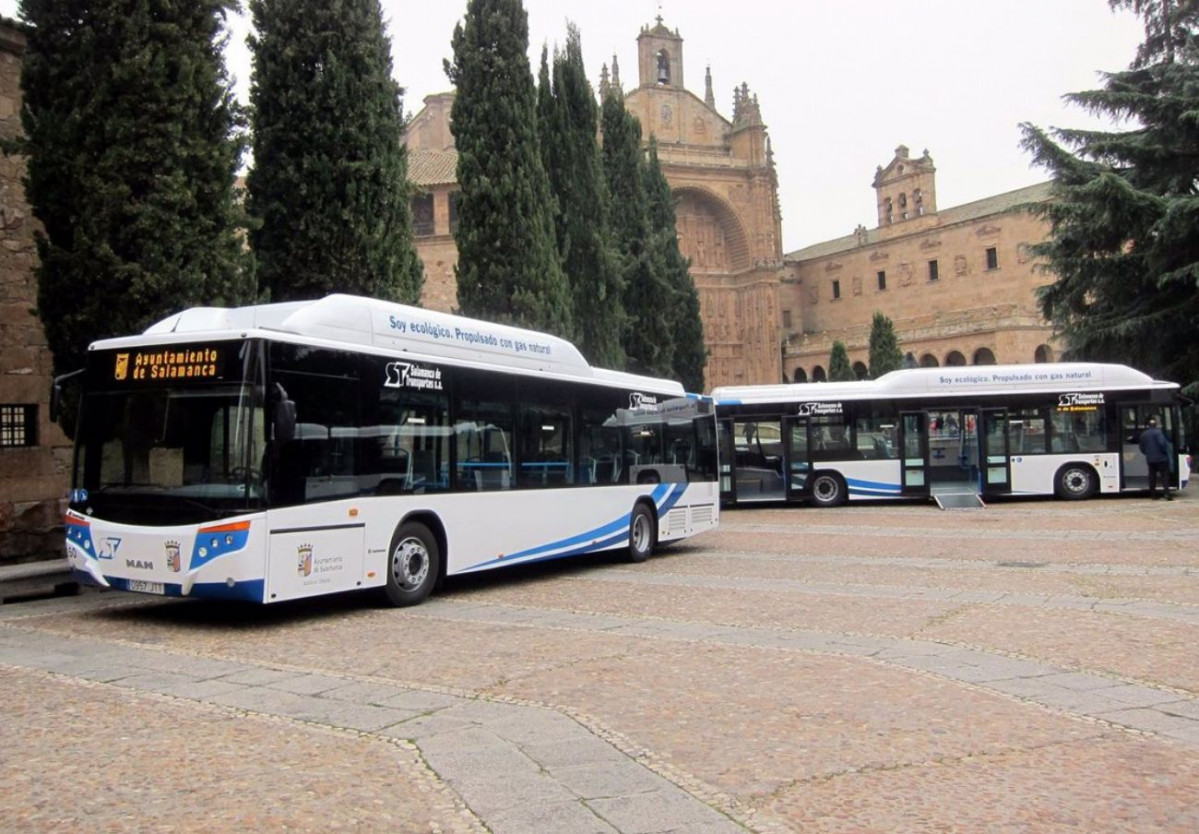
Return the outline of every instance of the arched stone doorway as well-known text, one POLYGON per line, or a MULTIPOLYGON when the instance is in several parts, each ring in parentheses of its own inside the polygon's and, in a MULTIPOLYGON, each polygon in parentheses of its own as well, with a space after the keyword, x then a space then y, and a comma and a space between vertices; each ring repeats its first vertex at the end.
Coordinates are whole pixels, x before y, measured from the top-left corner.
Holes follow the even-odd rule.
POLYGON ((993 365, 997 364, 995 355, 990 349, 983 347, 975 351, 973 365, 993 365))
POLYGON ((1034 363, 1050 363, 1054 361, 1052 349, 1048 345, 1042 344, 1037 347, 1034 354, 1034 363))
POLYGON ((919 361, 920 367, 928 368, 939 367, 939 361, 932 353, 927 353, 922 355, 919 361))
POLYGON ((813 368, 811 377, 813 382, 826 382, 827 378, 825 370, 822 366, 818 365, 813 368))
POLYGON ((797 367, 794 371, 793 376, 793 383, 807 383, 807 372, 802 367, 797 367))
POLYGON ((683 255, 691 260, 692 272, 726 273, 743 271, 750 267, 748 236, 742 223, 732 208, 723 200, 709 191, 694 187, 681 187, 674 191, 676 198, 676 222, 680 249, 683 255))
POLYGON ((955 350, 950 352, 946 357, 945 364, 947 366, 964 366, 967 364, 964 356, 961 352, 955 350))
POLYGON ((853 363, 852 368, 858 380, 864 380, 869 378, 869 374, 867 366, 863 362, 860 361, 853 363))

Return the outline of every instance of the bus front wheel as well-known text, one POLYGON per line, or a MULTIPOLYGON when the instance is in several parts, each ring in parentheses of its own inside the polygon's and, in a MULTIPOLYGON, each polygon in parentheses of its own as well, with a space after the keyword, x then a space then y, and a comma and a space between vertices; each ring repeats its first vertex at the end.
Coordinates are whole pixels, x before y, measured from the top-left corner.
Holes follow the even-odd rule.
POLYGON ((811 500, 814 505, 821 507, 834 507, 843 504, 847 498, 847 488, 842 478, 835 473, 822 472, 816 474, 811 481, 811 500))
POLYGON ((1079 500, 1089 498, 1097 491, 1097 478, 1095 472, 1089 466, 1079 463, 1069 463, 1058 470, 1056 481, 1056 493, 1059 498, 1070 500, 1079 500))
POLYGON ((628 557, 631 562, 645 562, 653 551, 656 538, 656 523, 653 515, 644 503, 639 503, 634 506, 631 516, 629 536, 628 557))
POLYGON ((440 569, 440 554, 437 540, 426 526, 418 522, 406 522, 400 525, 392 539, 385 589, 388 600, 392 605, 400 607, 418 604, 428 597, 437 581, 440 569))

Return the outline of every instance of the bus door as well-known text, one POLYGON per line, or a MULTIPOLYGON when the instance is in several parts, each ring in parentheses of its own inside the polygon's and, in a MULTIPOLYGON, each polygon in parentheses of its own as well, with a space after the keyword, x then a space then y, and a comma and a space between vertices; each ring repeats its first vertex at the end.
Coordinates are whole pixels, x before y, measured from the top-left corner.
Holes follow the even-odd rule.
POLYGON ((1147 489, 1149 485, 1148 466, 1139 444, 1141 434, 1148 426, 1149 418, 1154 417, 1170 442, 1171 456, 1171 483, 1177 489, 1179 479, 1174 418, 1176 411, 1167 404, 1143 403, 1135 405, 1124 405, 1120 408, 1121 462, 1121 489, 1147 489))
POLYGON ((785 472, 785 497, 789 502, 807 496, 809 476, 811 471, 809 431, 809 419, 805 417, 786 416, 783 421, 785 472))
POLYGON ((927 423, 927 415, 923 412, 900 412, 899 448, 902 462, 901 479, 901 491, 904 496, 929 496, 929 487, 927 474, 929 449, 927 423))
POLYGON ((982 491, 986 494, 997 494, 1010 492, 1010 462, 1007 438, 1007 409, 982 409, 981 414, 981 425, 978 432, 979 446, 979 464, 982 470, 982 491))
POLYGON ((720 499, 723 503, 731 504, 736 502, 736 480, 734 476, 735 456, 735 446, 733 436, 733 419, 719 419, 718 423, 719 441, 720 499))

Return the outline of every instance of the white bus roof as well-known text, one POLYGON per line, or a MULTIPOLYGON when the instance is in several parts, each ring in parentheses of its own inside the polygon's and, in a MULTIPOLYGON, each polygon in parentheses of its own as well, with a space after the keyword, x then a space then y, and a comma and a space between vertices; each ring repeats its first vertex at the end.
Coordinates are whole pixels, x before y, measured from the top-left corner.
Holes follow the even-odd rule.
POLYGON ((92 348, 115 348, 155 342, 165 342, 246 336, 252 331, 265 338, 282 333, 322 342, 379 349, 388 352, 413 352, 432 359, 460 360, 529 371, 585 378, 609 384, 650 388, 683 396, 684 388, 674 381, 590 367, 575 345, 561 338, 535 331, 353 295, 333 294, 319 300, 276 303, 235 308, 198 307, 181 311, 149 327, 142 336, 116 338, 93 343, 92 348))
POLYGON ((718 405, 788 402, 906 398, 1016 393, 1053 393, 1092 390, 1124 390, 1154 388, 1178 388, 1178 384, 1153 380, 1150 376, 1124 365, 1093 363, 1041 363, 1018 365, 961 366, 896 370, 877 379, 848 382, 784 384, 757 386, 726 386, 715 389, 711 395, 718 405))

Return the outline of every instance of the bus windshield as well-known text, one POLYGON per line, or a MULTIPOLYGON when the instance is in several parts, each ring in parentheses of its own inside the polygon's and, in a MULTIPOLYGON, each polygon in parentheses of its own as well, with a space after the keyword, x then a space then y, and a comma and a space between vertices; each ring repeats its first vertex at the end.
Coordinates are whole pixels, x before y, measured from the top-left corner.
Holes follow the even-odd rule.
POLYGON ((241 363, 228 362, 235 378, 211 381, 169 377, 149 383, 87 391, 82 401, 75 462, 73 502, 90 514, 119 522, 141 524, 181 524, 202 522, 263 506, 261 467, 265 445, 264 413, 260 386, 237 379, 241 363))

